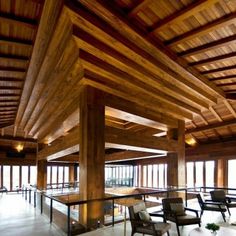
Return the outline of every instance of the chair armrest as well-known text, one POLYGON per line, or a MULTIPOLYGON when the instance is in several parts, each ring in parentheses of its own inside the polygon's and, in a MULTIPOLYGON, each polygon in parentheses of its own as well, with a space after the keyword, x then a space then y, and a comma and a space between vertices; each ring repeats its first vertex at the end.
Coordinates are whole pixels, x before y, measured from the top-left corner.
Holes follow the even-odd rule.
POLYGON ((199 217, 198 212, 198 210, 190 208, 185 207, 186 212, 187 211, 191 211, 195 213, 197 217, 199 217))

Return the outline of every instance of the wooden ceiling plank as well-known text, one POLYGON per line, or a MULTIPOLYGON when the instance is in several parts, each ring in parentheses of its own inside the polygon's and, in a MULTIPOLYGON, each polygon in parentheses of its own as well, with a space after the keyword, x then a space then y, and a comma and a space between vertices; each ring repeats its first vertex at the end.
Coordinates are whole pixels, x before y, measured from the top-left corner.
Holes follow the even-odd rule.
MULTIPOLYGON (((87 42, 90 42, 88 37, 86 37, 86 41, 82 40, 78 38, 76 39, 78 46, 96 57, 101 59, 107 63, 111 64, 115 67, 124 71, 132 75, 136 75, 137 74, 136 78, 145 82, 145 83, 150 82, 151 85, 164 92, 168 89, 167 94, 171 95, 174 91, 174 97, 179 98, 177 97, 181 96, 181 100, 187 100, 187 103, 193 104, 198 107, 205 108, 209 109, 209 105, 206 102, 199 98, 192 95, 193 90, 189 90, 188 85, 187 87, 183 78, 176 78, 175 73, 168 77, 168 74, 164 75, 163 72, 155 74, 151 73, 143 67, 139 66, 144 64, 144 59, 137 55, 136 58, 140 57, 140 63, 139 65, 128 59, 122 56, 117 54, 116 51, 108 48, 102 43, 99 48, 99 40, 93 40, 94 46, 87 42), (188 91, 185 91, 185 88, 188 89, 188 91), (176 80, 173 79, 175 76, 176 80)), ((152 71, 156 72, 160 69, 156 68, 155 67, 152 71)), ((82 36, 86 35, 86 33, 81 34, 82 36)), ((151 66, 146 66, 149 68, 151 66)), ((199 90, 199 88, 196 89, 199 90)))
POLYGON ((192 56, 197 54, 202 53, 216 49, 233 44, 236 42, 236 35, 231 35, 233 36, 226 37, 203 45, 181 52, 177 54, 178 56, 185 57, 192 56))
POLYGON ((23 83, 25 81, 23 79, 11 78, 10 77, 8 78, 0 77, 0 82, 7 82, 11 83, 12 82, 19 82, 23 83))
POLYGON ((222 118, 220 117, 218 113, 217 113, 213 107, 210 107, 209 109, 212 113, 217 119, 219 122, 223 122, 222 118))
POLYGON ((37 143, 37 140, 30 138, 17 137, 16 135, 15 137, 8 135, 2 135, 1 137, 0 135, 0 140, 16 141, 22 142, 37 143))
MULTIPOLYGON (((218 88, 212 83, 208 81, 195 71, 193 73, 191 68, 186 69, 188 65, 184 68, 182 64, 184 60, 180 61, 174 53, 169 50, 164 49, 160 42, 155 39, 148 37, 144 32, 140 32, 133 24, 131 27, 131 23, 126 18, 122 16, 118 13, 111 13, 115 10, 111 8, 113 7, 106 6, 110 3, 99 0, 95 1, 97 2, 91 6, 90 1, 84 0, 79 2, 86 6, 91 10, 95 12, 99 16, 103 19, 111 26, 118 31, 120 35, 130 41, 150 55, 167 66, 193 83, 204 90, 210 95, 216 94, 218 96, 225 96, 222 90, 218 88)), ((86 11, 86 13, 78 7, 75 6, 70 2, 69 8, 73 9, 79 13, 79 16, 74 13, 70 11, 69 13, 71 16, 74 23, 78 24, 77 20, 84 22, 81 24, 90 24, 84 20, 89 17, 91 21, 91 18, 86 11)), ((216 99, 212 99, 212 102, 216 103, 216 99)), ((96 22, 99 22, 99 19, 96 19, 96 22)), ((91 28, 91 25, 87 26, 91 28)))
POLYGON ((21 100, 15 122, 18 127, 25 110, 32 92, 32 89, 34 85, 45 55, 52 35, 55 29, 56 24, 63 5, 63 0, 52 0, 50 1, 45 1, 41 17, 40 23, 38 29, 33 51, 26 77, 24 88, 22 93, 21 100))
POLYGON ((236 82, 231 82, 229 83, 224 83, 218 84, 216 85, 220 87, 231 86, 235 86, 236 84, 236 82))
POLYGON ((227 108, 234 117, 235 119, 236 117, 236 113, 233 107, 230 103, 230 102, 224 99, 223 101, 227 108))
POLYGON ((0 86, 0 90, 21 90, 22 88, 21 87, 11 86, 0 86))
POLYGON ((6 67, 0 66, 0 70, 2 73, 10 71, 11 72, 26 72, 26 69, 24 68, 10 67, 6 67))
POLYGON ((29 28, 36 31, 38 22, 36 20, 27 18, 20 17, 15 15, 2 12, 0 12, 0 20, 1 24, 4 23, 10 24, 14 25, 18 27, 24 27, 29 28))
POLYGON ((189 66, 202 66, 210 64, 213 64, 219 62, 223 62, 228 60, 235 59, 236 57, 236 52, 231 53, 227 54, 214 57, 209 58, 204 60, 196 61, 198 62, 189 63, 189 66))
POLYGON ((221 122, 221 121, 217 123, 204 126, 195 128, 193 129, 186 130, 185 134, 190 134, 198 132, 206 131, 214 129, 222 128, 228 126, 235 125, 236 123, 236 119, 232 119, 230 120, 221 122))
POLYGON ((151 33, 155 33, 160 31, 164 29, 162 28, 169 27, 172 23, 177 24, 187 18, 202 10, 207 8, 211 6, 216 2, 219 0, 207 1, 209 0, 197 0, 199 1, 195 1, 187 6, 176 12, 157 22, 152 26, 153 32, 151 33))
POLYGON ((224 16, 220 18, 206 24, 187 32, 176 37, 165 42, 165 44, 172 47, 197 37, 199 37, 215 30, 226 26, 229 25, 235 21, 236 13, 231 13, 229 14, 224 16))
POLYGON ((0 60, 9 60, 17 62, 27 62, 31 59, 29 57, 25 56, 10 54, 6 54, 0 53, 0 60))
POLYGON ((0 77, 7 78, 15 78, 24 79, 25 75, 25 72, 11 71, 1 71, 0 69, 0 77))

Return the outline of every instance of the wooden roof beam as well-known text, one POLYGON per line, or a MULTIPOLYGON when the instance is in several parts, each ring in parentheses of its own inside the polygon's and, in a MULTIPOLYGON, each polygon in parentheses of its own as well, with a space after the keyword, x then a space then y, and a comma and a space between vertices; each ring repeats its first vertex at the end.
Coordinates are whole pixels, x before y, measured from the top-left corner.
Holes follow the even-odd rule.
POLYGON ((231 53, 223 55, 218 56, 203 60, 195 62, 189 63, 189 66, 197 66, 197 67, 206 65, 215 63, 220 62, 226 61, 228 60, 235 59, 236 57, 236 52, 232 52, 234 53, 231 53))
POLYGON ((236 65, 231 65, 233 66, 229 66, 215 69, 211 70, 204 71, 200 72, 202 75, 206 75, 216 73, 223 72, 227 71, 234 70, 236 69, 236 65))
MULTIPOLYGON (((122 15, 122 13, 117 11, 109 2, 101 0, 96 0, 96 5, 90 1, 86 0, 82 0, 75 4, 81 4, 88 8, 89 10, 94 12, 94 13, 105 21, 116 30, 129 41, 133 42, 135 45, 144 50, 153 57, 160 61, 166 65, 177 73, 187 78, 189 82, 193 83, 198 84, 199 87, 211 90, 210 94, 214 93, 216 95, 221 97, 225 96, 223 91, 200 75, 197 71, 192 68, 187 66, 185 60, 182 60, 175 55, 171 50, 167 50, 163 46, 162 42, 156 38, 147 36, 148 32, 141 31, 141 30, 131 23, 127 16, 122 15)), ((72 1, 69 1, 68 6, 75 11, 77 12, 82 9, 80 9, 79 5, 73 5, 72 1)))
POLYGON ((233 119, 231 120, 220 122, 213 124, 208 125, 201 127, 196 128, 187 130, 186 129, 185 134, 190 134, 200 132, 206 131, 214 129, 216 129, 232 125, 236 125, 236 119, 233 119))
POLYGON ((0 66, 0 71, 4 73, 5 72, 9 72, 7 71, 14 72, 26 72, 26 69, 24 68, 10 67, 6 67, 0 66))
POLYGON ((36 31, 38 23, 37 20, 28 18, 21 17, 11 14, 3 12, 0 12, 0 22, 3 23, 12 24, 17 26, 18 27, 24 27, 29 28, 36 31))
POLYGON ((157 22, 153 25, 151 26, 152 30, 152 33, 158 32, 162 30, 162 29, 171 25, 172 23, 177 24, 187 18, 212 5, 219 0, 207 1, 209 0, 197 0, 199 1, 195 1, 182 9, 176 12, 157 22))
POLYGON ((181 57, 185 57, 192 56, 197 54, 206 52, 212 50, 217 49, 221 47, 227 46, 236 42, 236 35, 231 35, 233 36, 226 37, 209 43, 193 48, 190 49, 179 53, 177 55, 181 57))
POLYGON ((165 42, 165 45, 171 46, 172 47, 197 37, 199 37, 217 29, 229 25, 234 22, 236 17, 236 13, 231 13, 227 15, 208 23, 204 25, 187 32, 165 42))
POLYGON ((211 81, 222 81, 230 79, 230 80, 235 79, 236 79, 236 75, 227 75, 229 76, 224 76, 212 78, 207 78, 211 81))
MULTIPOLYGON (((107 143, 136 147, 142 149, 146 149, 153 150, 154 153, 160 153, 163 151, 169 151, 176 152, 178 145, 177 141, 173 140, 169 140, 165 138, 147 137, 143 137, 135 135, 135 133, 129 132, 122 130, 114 128, 106 127, 105 134, 105 139, 107 143)), ((56 159, 60 157, 74 153, 79 151, 79 128, 76 128, 66 136, 41 150, 38 154, 38 160, 44 159, 51 160, 56 159)))
POLYGON ((152 0, 144 0, 140 1, 141 0, 137 1, 137 5, 128 13, 129 17, 135 17, 139 11, 146 7, 152 0))
POLYGON ((216 85, 220 87, 229 86, 235 86, 236 84, 236 82, 229 82, 231 83, 226 83, 218 84, 216 85))
POLYGON ((0 35, 0 45, 3 44, 4 44, 17 47, 24 47, 28 49, 32 49, 33 43, 33 41, 21 39, 18 38, 8 37, 0 35))

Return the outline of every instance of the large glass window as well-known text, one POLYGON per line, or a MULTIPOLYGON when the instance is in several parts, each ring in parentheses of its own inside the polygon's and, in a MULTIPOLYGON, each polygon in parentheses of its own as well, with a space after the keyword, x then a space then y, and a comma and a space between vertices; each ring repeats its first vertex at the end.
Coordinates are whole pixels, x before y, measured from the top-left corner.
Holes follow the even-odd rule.
POLYGON ((64 171, 64 182, 69 182, 69 167, 63 167, 65 168, 64 171))
POLYGON ((148 165, 148 180, 147 187, 152 187, 152 165, 148 165))
MULTIPOLYGON (((236 188, 236 170, 235 172, 236 168, 236 160, 229 160, 228 163, 228 188, 236 188)), ((234 194, 236 194, 236 191, 232 190, 230 190, 229 193, 234 194)))
POLYGON ((57 166, 52 166, 52 184, 58 183, 57 182, 57 166))
POLYGON ((206 176, 205 185, 208 187, 213 187, 215 186, 214 182, 215 183, 214 179, 215 167, 215 162, 213 161, 206 161, 205 164, 206 176))
POLYGON ((47 184, 49 184, 50 186, 51 182, 51 166, 47 166, 47 184))
POLYGON ((37 171, 36 166, 30 166, 30 184, 32 185, 36 185, 37 181, 37 171))
POLYGON ((142 170, 143 168, 143 181, 142 186, 145 186, 143 187, 147 186, 147 166, 143 166, 142 170))
POLYGON ((188 162, 187 165, 187 187, 194 187, 194 163, 192 162, 188 162))
POLYGON ((156 188, 158 187, 158 166, 159 165, 155 164, 153 166, 153 187, 156 188))
POLYGON ((195 162, 196 174, 196 180, 195 185, 196 187, 200 187, 204 185, 203 180, 203 162, 195 162))
POLYGON ((10 166, 3 166, 3 186, 5 186, 10 192, 10 166))
POLYGON ((13 180, 12 178, 12 190, 16 190, 19 186, 20 184, 19 179, 20 181, 19 175, 19 171, 20 167, 18 166, 12 166, 12 172, 13 170, 12 176, 13 180))
POLYGON ((160 164, 159 167, 159 176, 158 174, 159 178, 159 188, 164 188, 165 185, 164 180, 164 164, 160 164))
POLYGON ((22 166, 22 187, 24 185, 25 186, 29 184, 28 179, 28 166, 22 166))
POLYGON ((63 173, 64 167, 63 166, 59 166, 58 169, 58 183, 63 183, 63 173))

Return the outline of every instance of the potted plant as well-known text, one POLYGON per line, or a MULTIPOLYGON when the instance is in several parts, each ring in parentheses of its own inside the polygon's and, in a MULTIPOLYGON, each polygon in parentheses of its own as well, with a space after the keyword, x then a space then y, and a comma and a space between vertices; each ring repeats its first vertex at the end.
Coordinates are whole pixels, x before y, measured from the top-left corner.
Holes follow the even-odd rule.
POLYGON ((220 228, 220 226, 214 223, 208 223, 205 228, 211 231, 212 233, 212 234, 216 235, 217 234, 217 230, 221 229, 220 228))

